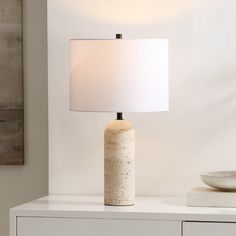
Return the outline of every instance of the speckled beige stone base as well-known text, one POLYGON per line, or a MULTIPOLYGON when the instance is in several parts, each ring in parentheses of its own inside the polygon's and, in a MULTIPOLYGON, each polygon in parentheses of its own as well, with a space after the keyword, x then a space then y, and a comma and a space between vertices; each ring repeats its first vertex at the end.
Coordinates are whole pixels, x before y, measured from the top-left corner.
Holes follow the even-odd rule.
POLYGON ((105 164, 104 168, 105 176, 104 197, 105 205, 122 206, 135 204, 135 132, 133 127, 128 121, 124 120, 114 120, 106 127, 104 135, 105 146, 104 150, 105 158, 105 164))

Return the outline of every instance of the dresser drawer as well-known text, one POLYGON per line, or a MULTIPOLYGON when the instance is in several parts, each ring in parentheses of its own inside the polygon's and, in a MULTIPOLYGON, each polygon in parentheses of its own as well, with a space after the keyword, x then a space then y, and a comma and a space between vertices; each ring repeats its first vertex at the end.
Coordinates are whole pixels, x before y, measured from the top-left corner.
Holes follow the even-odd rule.
POLYGON ((176 221, 167 221, 145 220, 134 220, 100 219, 89 219, 67 218, 41 218, 21 217, 17 217, 17 236, 122 236, 181 236, 181 223, 176 221))
POLYGON ((200 222, 184 222, 183 225, 183 236, 235 236, 236 234, 236 223, 220 223, 200 222))

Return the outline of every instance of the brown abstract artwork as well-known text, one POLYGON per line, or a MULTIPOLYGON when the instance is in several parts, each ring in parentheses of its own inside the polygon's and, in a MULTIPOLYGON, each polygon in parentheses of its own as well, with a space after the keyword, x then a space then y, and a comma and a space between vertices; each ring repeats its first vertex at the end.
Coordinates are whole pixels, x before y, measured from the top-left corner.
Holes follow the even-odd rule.
POLYGON ((0 0, 0 165, 20 165, 24 163, 24 151, 23 122, 23 75, 22 42, 22 0, 0 0))

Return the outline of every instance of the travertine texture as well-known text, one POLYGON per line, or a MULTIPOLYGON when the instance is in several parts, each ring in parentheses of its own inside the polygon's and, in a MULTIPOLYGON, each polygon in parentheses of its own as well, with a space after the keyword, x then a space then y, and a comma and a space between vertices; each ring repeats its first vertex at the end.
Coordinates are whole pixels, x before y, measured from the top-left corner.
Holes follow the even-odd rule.
POLYGON ((105 172, 105 184, 104 199, 106 205, 133 205, 135 202, 135 132, 132 126, 128 121, 122 120, 114 120, 106 127, 104 135, 105 147, 104 151, 105 157, 105 164, 104 168, 105 172))

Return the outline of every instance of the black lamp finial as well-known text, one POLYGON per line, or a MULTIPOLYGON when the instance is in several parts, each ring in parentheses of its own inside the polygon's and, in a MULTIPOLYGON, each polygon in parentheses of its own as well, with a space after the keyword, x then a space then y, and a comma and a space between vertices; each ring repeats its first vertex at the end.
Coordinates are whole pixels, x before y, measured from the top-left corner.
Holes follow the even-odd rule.
POLYGON ((122 34, 116 34, 116 39, 122 39, 122 34))

